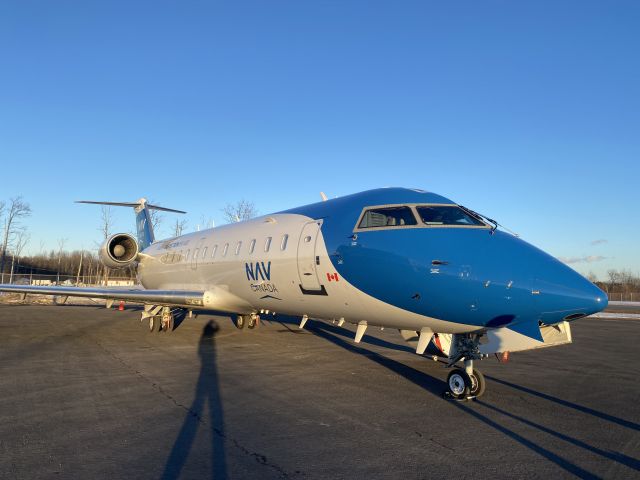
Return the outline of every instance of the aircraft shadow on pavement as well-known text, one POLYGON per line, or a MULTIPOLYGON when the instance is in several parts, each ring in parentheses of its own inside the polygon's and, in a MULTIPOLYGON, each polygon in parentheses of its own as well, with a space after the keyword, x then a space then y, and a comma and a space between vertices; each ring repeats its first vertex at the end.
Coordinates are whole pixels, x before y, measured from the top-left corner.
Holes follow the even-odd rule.
MULTIPOLYGON (((491 419, 477 410, 476 404, 520 422, 587 451, 640 472, 640 460, 618 453, 599 449, 572 437, 513 414, 479 400, 471 403, 456 402, 452 400, 452 405, 478 420, 493 428, 552 462, 568 472, 581 478, 596 479, 600 477, 578 466, 554 452, 491 419)), ((403 377, 432 394, 441 397, 446 388, 445 382, 423 372, 343 339, 338 332, 339 328, 320 322, 307 323, 306 329, 318 336, 353 353, 362 355, 380 365, 403 377)), ((580 406, 521 387, 490 377, 486 377, 498 382, 547 399, 553 400, 565 405, 632 428, 637 428, 636 424, 629 422, 580 406)))
POLYGON ((174 479, 179 477, 193 446, 198 430, 202 428, 209 430, 212 439, 211 464, 211 478, 220 479, 227 479, 223 410, 219 390, 219 385, 216 361, 215 336, 219 329, 218 325, 211 319, 205 326, 199 341, 198 352, 200 357, 201 365, 193 400, 185 415, 184 421, 165 464, 161 479, 174 479), (205 409, 208 405, 209 416, 205 419, 205 409))
MULTIPOLYGON (((410 352, 416 351, 408 345, 404 345, 391 342, 365 334, 361 340, 361 344, 368 344, 385 348, 391 350, 410 352)), ((353 333, 346 329, 323 321, 317 321, 309 320, 306 327, 307 329, 312 324, 318 328, 321 328, 333 334, 348 338, 353 337, 353 333)), ((300 321, 299 317, 294 317, 282 315, 276 315, 276 321, 287 328, 288 332, 295 333, 304 332, 304 329, 301 330, 296 327, 294 330, 287 325, 299 325, 300 321)), ((270 319, 266 321, 270 324, 270 319)))

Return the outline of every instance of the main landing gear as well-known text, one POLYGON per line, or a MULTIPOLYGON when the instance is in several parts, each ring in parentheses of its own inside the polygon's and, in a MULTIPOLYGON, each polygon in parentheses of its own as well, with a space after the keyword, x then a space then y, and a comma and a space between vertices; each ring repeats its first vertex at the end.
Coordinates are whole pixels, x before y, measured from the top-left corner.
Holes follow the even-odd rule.
POLYGON ((450 367, 459 361, 463 360, 464 368, 456 368, 452 369, 447 378, 448 391, 445 392, 445 396, 456 400, 470 400, 479 397, 484 393, 486 385, 484 376, 480 371, 474 368, 474 360, 480 360, 482 356, 479 351, 479 342, 480 336, 471 334, 455 334, 451 358, 448 366, 450 367))
POLYGON ((246 326, 250 329, 254 329, 258 324, 261 317, 257 314, 253 313, 248 315, 237 315, 235 323, 236 328, 242 329, 246 326))
POLYGON ((166 306, 149 306, 143 311, 141 321, 148 320, 149 331, 152 332, 158 331, 169 332, 173 331, 175 324, 175 317, 170 307, 166 306))

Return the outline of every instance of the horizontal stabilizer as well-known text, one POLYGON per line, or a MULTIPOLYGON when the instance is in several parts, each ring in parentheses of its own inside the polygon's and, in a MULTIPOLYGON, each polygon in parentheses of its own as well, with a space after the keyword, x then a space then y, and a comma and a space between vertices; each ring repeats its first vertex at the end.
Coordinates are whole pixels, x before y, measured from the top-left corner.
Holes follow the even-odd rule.
POLYGON ((136 216, 137 239, 140 250, 143 250, 155 242, 155 239, 150 210, 157 210, 183 214, 187 212, 182 211, 149 204, 145 198, 141 198, 136 202, 115 202, 93 201, 76 201, 76 203, 116 206, 133 207, 136 216))
POLYGON ((186 214, 187 212, 183 211, 154 205, 144 202, 140 201, 136 202, 115 202, 93 201, 77 201, 74 203, 92 204, 114 206, 119 206, 137 208, 143 206, 145 206, 150 209, 169 212, 175 213, 186 214))

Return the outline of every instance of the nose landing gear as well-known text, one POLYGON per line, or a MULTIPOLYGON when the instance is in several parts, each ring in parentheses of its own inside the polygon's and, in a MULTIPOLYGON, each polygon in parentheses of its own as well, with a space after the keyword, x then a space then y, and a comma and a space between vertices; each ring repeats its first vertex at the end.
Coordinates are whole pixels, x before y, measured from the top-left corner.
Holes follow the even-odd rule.
POLYGON ((475 369, 473 363, 475 359, 481 359, 482 355, 479 351, 479 341, 480 337, 477 335, 460 335, 454 335, 454 344, 455 350, 451 352, 451 359, 448 366, 452 366, 459 361, 463 359, 464 368, 455 368, 448 374, 447 381, 448 391, 444 393, 446 397, 458 400, 470 400, 479 397, 484 393, 486 386, 484 375, 479 370, 475 369))
MULTIPOLYGON (((444 394, 448 397, 457 400, 469 400, 482 396, 485 390, 486 385, 484 376, 480 370, 475 369, 471 366, 472 373, 467 373, 467 369, 455 368, 450 372, 447 378, 448 391, 444 394)), ((468 361, 472 366, 472 359, 468 361)))

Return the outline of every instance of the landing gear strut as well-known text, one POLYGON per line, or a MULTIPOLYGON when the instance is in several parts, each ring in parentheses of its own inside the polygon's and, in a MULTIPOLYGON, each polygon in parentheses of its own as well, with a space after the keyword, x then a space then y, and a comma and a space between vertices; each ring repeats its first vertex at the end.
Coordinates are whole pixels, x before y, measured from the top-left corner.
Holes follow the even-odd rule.
POLYGON ((162 331, 167 331, 171 332, 174 328, 174 316, 171 311, 170 307, 163 307, 161 319, 162 319, 161 328, 162 331))
POLYGON ((457 400, 469 400, 479 397, 484 393, 486 385, 484 375, 478 370, 473 367, 474 360, 481 359, 482 355, 479 351, 479 335, 464 335, 458 334, 454 336, 454 345, 455 349, 452 353, 451 359, 448 366, 452 366, 459 361, 463 359, 464 368, 455 368, 448 374, 447 381, 448 390, 444 395, 457 400))
POLYGON ((154 315, 155 316, 150 316, 148 317, 149 323, 149 331, 152 332, 156 331, 159 323, 158 320, 159 317, 154 315))
POLYGON ((248 325, 247 325, 249 329, 252 329, 256 327, 259 321, 259 315, 255 314, 251 314, 249 317, 248 325))

